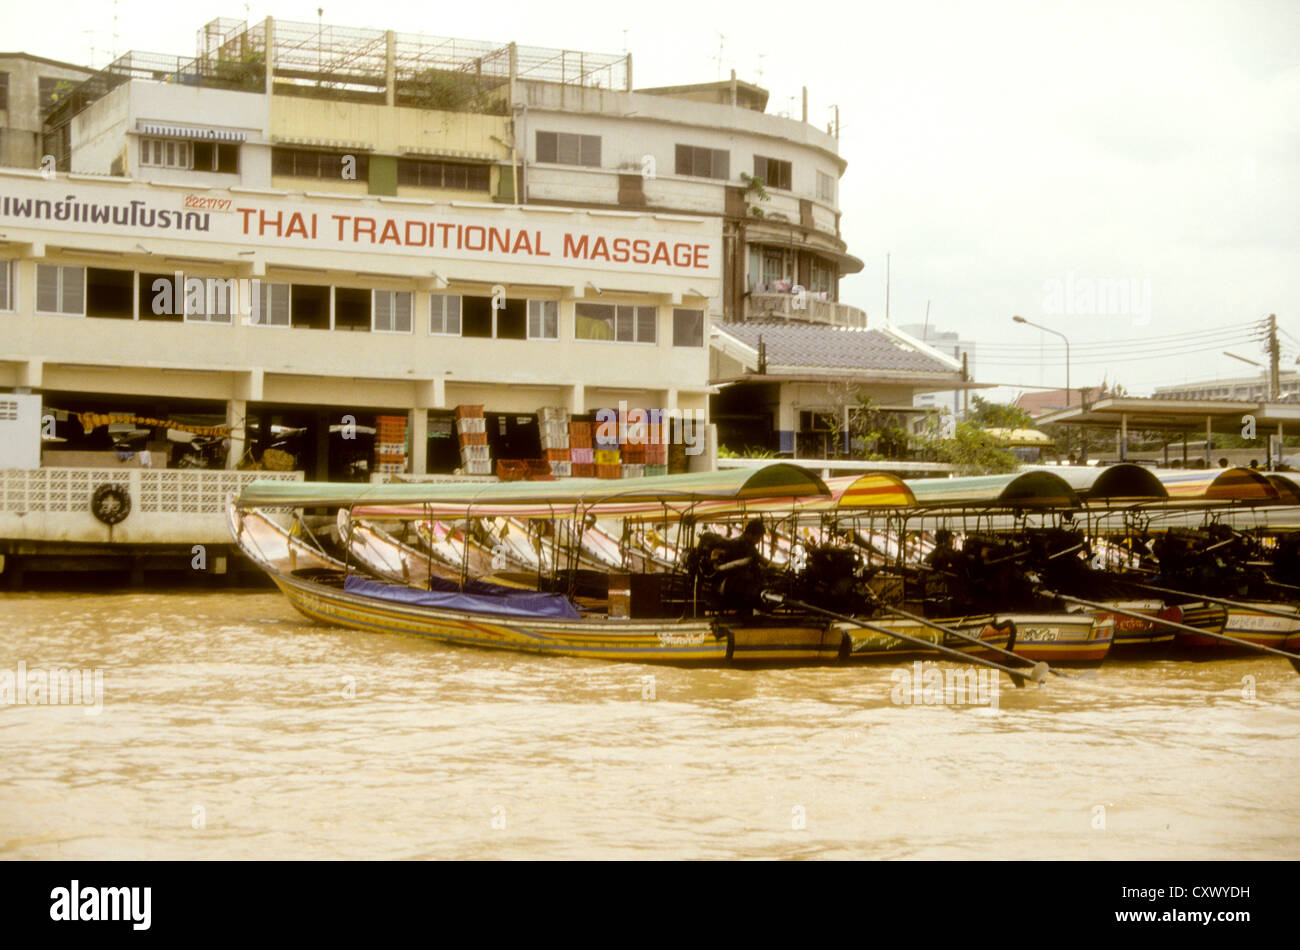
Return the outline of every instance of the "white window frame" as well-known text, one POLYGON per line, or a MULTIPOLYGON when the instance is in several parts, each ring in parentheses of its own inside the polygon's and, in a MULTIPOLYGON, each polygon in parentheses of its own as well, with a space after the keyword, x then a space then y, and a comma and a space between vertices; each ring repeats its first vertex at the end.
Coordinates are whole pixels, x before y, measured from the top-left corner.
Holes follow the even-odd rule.
POLYGON ((203 324, 228 325, 233 323, 234 314, 238 312, 239 280, 231 279, 234 287, 229 287, 226 295, 224 311, 216 310, 215 305, 217 297, 216 290, 216 282, 227 283, 227 279, 223 278, 200 277, 182 273, 182 288, 181 305, 183 312, 183 322, 203 324), (191 278, 203 282, 204 309, 202 313, 190 311, 188 295, 185 291, 187 283, 191 278))
POLYGON ((372 293, 372 319, 371 328, 372 332, 411 335, 413 331, 413 294, 408 291, 398 291, 375 289, 372 293), (380 299, 385 300, 389 322, 389 327, 380 327, 380 299), (405 329, 398 327, 399 322, 404 317, 405 329))
POLYGON ((87 294, 86 281, 87 267, 74 265, 43 264, 37 263, 37 288, 35 310, 37 314, 82 317, 86 317, 86 298, 87 294), (59 309, 51 310, 40 310, 40 292, 41 274, 43 268, 53 268, 56 272, 56 305, 59 309), (68 286, 71 282, 67 279, 71 271, 80 271, 80 311, 65 309, 68 286))
POLYGON ((10 313, 16 311, 16 302, 17 298, 16 285, 17 266, 15 260, 5 259, 0 259, 0 312, 10 313))
POLYGON ((704 348, 707 343, 708 332, 707 319, 707 313, 701 308, 675 307, 673 321, 673 339, 671 344, 675 347, 697 349, 704 348), (697 344, 691 343, 678 343, 676 337, 676 315, 678 311, 700 314, 701 341, 697 344))
POLYGON ((192 167, 193 153, 190 141, 183 139, 157 138, 141 138, 140 167, 174 168, 187 170, 192 167), (167 146, 175 146, 174 151, 169 155, 167 146))
POLYGON ((527 340, 558 340, 558 301, 543 299, 527 299, 527 340), (540 332, 534 332, 535 323, 540 332))
POLYGON ((290 284, 257 280, 250 308, 250 326, 287 329, 291 327, 290 296, 290 284), (283 322, 275 322, 278 301, 272 297, 282 297, 283 322), (266 321, 261 319, 265 307, 264 300, 269 298, 270 312, 266 321))
POLYGON ((654 346, 658 345, 658 307, 650 305, 615 304, 583 301, 582 306, 606 308, 612 310, 612 327, 615 335, 610 339, 602 339, 580 336, 577 329, 577 310, 575 306, 574 339, 583 342, 654 346), (639 313, 644 310, 650 310, 654 315, 650 323, 654 337, 648 340, 640 338, 641 321, 639 313), (632 333, 632 339, 621 339, 619 335, 620 320, 626 317, 630 322, 632 333))
POLYGON ((835 185, 836 181, 834 177, 824 172, 818 171, 818 198, 833 204, 835 201, 835 185))
MULTIPOLYGON (((451 336, 458 337, 462 336, 463 320, 463 303, 461 295, 451 294, 431 294, 429 309, 429 334, 436 336, 451 336), (449 301, 455 298, 455 331, 446 329, 448 319, 449 301), (436 316, 439 324, 436 328, 434 322, 436 316)), ((495 313, 494 315, 494 331, 495 329, 495 313)))

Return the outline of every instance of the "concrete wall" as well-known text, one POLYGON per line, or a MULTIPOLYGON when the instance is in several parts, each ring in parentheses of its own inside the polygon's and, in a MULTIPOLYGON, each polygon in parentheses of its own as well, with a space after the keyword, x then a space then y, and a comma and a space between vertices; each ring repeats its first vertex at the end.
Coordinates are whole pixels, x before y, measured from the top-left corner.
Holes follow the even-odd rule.
POLYGON ((0 109, 0 167, 38 168, 42 155, 39 81, 42 77, 68 80, 69 87, 74 87, 91 74, 89 70, 63 66, 19 55, 0 56, 0 72, 8 74, 8 109, 0 109))

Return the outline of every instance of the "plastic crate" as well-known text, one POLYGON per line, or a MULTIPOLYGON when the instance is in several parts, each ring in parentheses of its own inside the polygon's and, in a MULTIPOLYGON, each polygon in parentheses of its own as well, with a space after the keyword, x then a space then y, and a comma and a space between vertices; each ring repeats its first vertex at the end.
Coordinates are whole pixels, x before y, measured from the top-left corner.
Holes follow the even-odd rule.
POLYGON ((578 464, 592 465, 595 461, 595 453, 593 449, 589 447, 571 447, 569 453, 571 462, 578 464))
POLYGON ((595 477, 595 467, 593 463, 585 463, 571 462, 571 472, 573 477, 587 478, 591 478, 595 477))
POLYGON ((597 449, 594 453, 594 460, 596 465, 617 465, 621 463, 620 454, 617 450, 597 449))
POLYGON ((644 476, 645 465, 641 464, 624 464, 620 466, 621 472, 620 478, 639 478, 644 476))
POLYGON ((456 419, 471 418, 482 418, 484 415, 484 407, 481 405, 474 405, 465 404, 456 406, 455 413, 456 419))

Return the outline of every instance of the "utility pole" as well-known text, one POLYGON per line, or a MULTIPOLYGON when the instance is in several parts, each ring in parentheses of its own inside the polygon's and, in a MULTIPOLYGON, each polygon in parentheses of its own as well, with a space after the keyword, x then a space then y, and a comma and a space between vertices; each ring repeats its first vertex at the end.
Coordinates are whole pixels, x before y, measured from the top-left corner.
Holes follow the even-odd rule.
POLYGON ((1280 348, 1277 327, 1277 319, 1275 314, 1269 314, 1268 345, 1270 371, 1269 386, 1269 401, 1277 401, 1280 396, 1280 381, 1279 376, 1280 348))

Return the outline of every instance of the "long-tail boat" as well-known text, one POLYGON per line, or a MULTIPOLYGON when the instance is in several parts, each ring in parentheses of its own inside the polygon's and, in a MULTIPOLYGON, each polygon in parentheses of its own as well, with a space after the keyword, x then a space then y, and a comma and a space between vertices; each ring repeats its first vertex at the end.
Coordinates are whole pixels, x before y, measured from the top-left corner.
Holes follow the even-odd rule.
MULTIPOLYGON (((710 603, 700 581, 684 589, 656 575, 609 574, 604 598, 575 598, 573 589, 525 590, 470 576, 448 577, 429 560, 404 562, 377 532, 366 537, 373 564, 384 564, 378 577, 312 548, 278 524, 273 511, 346 508, 350 514, 342 526, 360 518, 410 518, 425 522, 454 517, 545 517, 572 522, 575 533, 596 510, 613 517, 656 516, 671 508, 689 529, 693 518, 777 503, 793 506, 830 495, 820 478, 794 465, 776 464, 754 471, 649 477, 626 483, 579 479, 543 483, 370 485, 303 483, 286 490, 283 483, 254 482, 228 508, 231 530, 242 550, 263 568, 297 611, 314 620, 363 630, 414 634, 449 643, 544 654, 700 665, 833 664, 945 654, 997 666, 989 657, 1014 645, 1015 625, 988 614, 950 618, 947 631, 906 618, 832 619, 797 609, 755 609, 753 603, 710 603)), ((559 571, 551 580, 566 583, 574 574, 559 571)))

